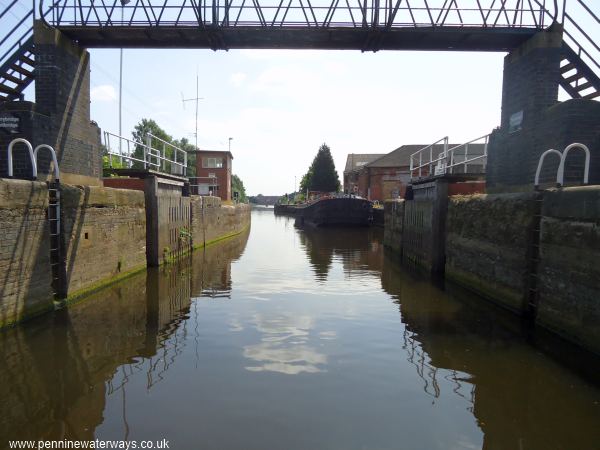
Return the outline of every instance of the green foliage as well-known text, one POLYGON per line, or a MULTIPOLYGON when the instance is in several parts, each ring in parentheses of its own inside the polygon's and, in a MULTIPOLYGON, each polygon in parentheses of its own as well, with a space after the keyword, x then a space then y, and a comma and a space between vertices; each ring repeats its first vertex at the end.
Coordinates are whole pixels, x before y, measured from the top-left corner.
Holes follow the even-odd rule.
MULTIPOLYGON (((187 167, 187 176, 195 176, 195 170, 196 154, 191 152, 195 151, 195 146, 190 143, 188 139, 184 137, 178 140, 175 139, 159 126, 155 120, 143 118, 134 128, 132 134, 133 140, 147 144, 146 136, 149 132, 154 136, 167 142, 187 152, 188 152, 187 167)), ((134 157, 143 160, 143 147, 137 146, 134 153, 134 157)), ((162 142, 157 140, 153 140, 150 145, 157 150, 162 150, 163 146, 162 142)), ((165 146, 165 154, 166 158, 171 158, 174 150, 170 146, 165 146)), ((143 168, 143 163, 135 162, 132 167, 139 169, 143 168)), ((165 168, 167 172, 171 171, 170 163, 167 163, 165 168)), ((183 162, 180 154, 177 161, 183 162)), ((153 158, 152 162, 157 162, 153 158)))
POLYGON ((239 194, 239 199, 238 197, 239 202, 243 203, 247 203, 248 200, 243 182, 242 181, 238 176, 234 174, 232 177, 231 184, 232 192, 238 192, 239 194))
POLYGON ((320 147, 310 167, 307 172, 302 178, 300 184, 300 188, 301 192, 311 191, 332 192, 338 192, 340 189, 340 182, 331 153, 330 149, 324 142, 320 147))
POLYGON ((300 187, 299 185, 300 192, 304 192, 305 193, 306 191, 311 189, 311 184, 313 172, 312 171, 312 164, 311 166, 307 172, 302 178, 300 182, 300 187))
POLYGON ((192 177, 196 175, 196 153, 193 153, 196 147, 186 138, 184 137, 180 139, 173 141, 173 145, 174 145, 187 152, 188 156, 187 163, 187 176, 192 177))

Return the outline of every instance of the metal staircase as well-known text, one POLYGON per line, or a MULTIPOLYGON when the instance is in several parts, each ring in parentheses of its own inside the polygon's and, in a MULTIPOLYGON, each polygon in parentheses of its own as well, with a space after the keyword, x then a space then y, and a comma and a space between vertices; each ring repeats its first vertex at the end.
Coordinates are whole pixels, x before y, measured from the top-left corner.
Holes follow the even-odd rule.
POLYGON ((562 20, 563 30, 562 58, 559 84, 571 98, 597 99, 600 95, 600 47, 597 43, 598 30, 600 29, 600 19, 587 3, 592 4, 583 0, 571 0, 567 4, 567 0, 563 0, 562 20), (574 19, 572 15, 577 15, 574 19))
POLYGON ((35 76, 34 66, 35 62, 33 36, 33 22, 36 16, 35 1, 26 3, 30 6, 25 6, 23 1, 15 0, 9 2, 5 8, 0 11, 0 30, 9 30, 0 34, 0 80, 0 103, 23 99, 23 92, 31 84, 35 76))
POLYGON ((31 83, 34 79, 34 66, 35 62, 33 40, 33 36, 31 36, 10 55, 0 68, 0 101, 5 101, 22 100, 24 91, 31 83))

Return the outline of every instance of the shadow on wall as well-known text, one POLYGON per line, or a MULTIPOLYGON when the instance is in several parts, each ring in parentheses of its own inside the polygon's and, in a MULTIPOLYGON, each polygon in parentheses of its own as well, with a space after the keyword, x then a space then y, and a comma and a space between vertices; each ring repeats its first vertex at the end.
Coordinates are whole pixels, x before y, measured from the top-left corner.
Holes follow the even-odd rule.
POLYGON ((2 234, 0 245, 0 326, 8 325, 16 321, 52 308, 52 269, 50 264, 49 231, 46 219, 46 213, 48 202, 48 190, 45 183, 20 180, 0 180, 0 227, 2 234))
POLYGON ((5 442, 10 439, 35 440, 61 440, 66 439, 93 440, 96 428, 103 423, 106 404, 116 396, 123 409, 123 427, 126 428, 128 383, 135 379, 137 383, 144 383, 148 393, 159 383, 186 346, 196 344, 198 336, 193 332, 183 333, 176 339, 170 338, 189 317, 192 301, 203 301, 198 297, 215 298, 210 293, 231 290, 230 266, 232 262, 239 258, 245 249, 249 232, 245 232, 232 239, 193 253, 174 264, 150 269, 93 294, 84 302, 32 320, 27 325, 6 330, 0 334, 0 409, 0 441, 5 442))

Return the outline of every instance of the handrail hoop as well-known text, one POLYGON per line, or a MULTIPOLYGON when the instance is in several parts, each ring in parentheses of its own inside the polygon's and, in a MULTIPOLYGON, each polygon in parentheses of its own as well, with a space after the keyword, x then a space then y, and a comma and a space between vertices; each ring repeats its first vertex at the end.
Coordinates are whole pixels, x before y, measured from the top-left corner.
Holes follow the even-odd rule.
POLYGON ((561 156, 561 161, 558 169, 557 178, 557 183, 560 188, 564 183, 564 172, 566 160, 569 151, 575 148, 578 148, 583 150, 585 154, 585 158, 584 175, 583 184, 588 184, 589 176, 590 157, 590 153, 589 149, 586 145, 579 143, 574 143, 567 146, 563 152, 561 156))
POLYGON ((537 189, 539 185, 539 178, 541 171, 542 166, 545 159, 549 154, 557 154, 560 160, 562 161, 562 154, 560 151, 553 149, 549 149, 542 153, 538 162, 538 165, 536 171, 534 182, 534 188, 537 189))
POLYGON ((32 176, 33 180, 37 180, 37 167, 36 160, 34 154, 33 148, 30 142, 25 139, 21 138, 16 138, 9 143, 8 150, 8 174, 9 178, 13 178, 13 158, 12 154, 14 145, 21 143, 25 144, 29 152, 32 168, 32 176))
POLYGON ((49 150, 54 164, 54 171, 55 181, 58 182, 60 177, 59 171, 59 167, 56 155, 54 148, 49 145, 45 144, 39 144, 34 150, 33 154, 36 161, 37 163, 37 155, 39 150, 43 148, 45 148, 49 150))

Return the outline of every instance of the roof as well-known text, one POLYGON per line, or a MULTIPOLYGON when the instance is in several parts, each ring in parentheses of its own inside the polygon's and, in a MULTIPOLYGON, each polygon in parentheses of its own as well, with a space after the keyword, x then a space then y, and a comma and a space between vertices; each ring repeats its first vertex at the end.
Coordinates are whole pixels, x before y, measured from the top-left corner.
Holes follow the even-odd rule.
POLYGON ((348 154, 345 168, 343 173, 347 173, 356 170, 369 163, 385 155, 386 154, 358 154, 352 153, 348 154))
MULTIPOLYGON (((411 144, 409 145, 403 145, 389 153, 369 162, 366 166, 371 168, 380 167, 399 167, 410 166, 410 158, 412 154, 428 146, 428 144, 411 144)), ((483 154, 483 144, 469 144, 469 155, 474 155, 483 154)), ((443 144, 437 144, 433 146, 433 158, 435 159, 439 153, 443 152, 443 144)), ((460 148, 455 151, 455 155, 464 155, 464 149, 460 148)), ((448 148, 450 149, 459 145, 460 144, 448 144, 448 148)), ((424 160, 429 160, 429 153, 425 156, 424 154, 424 160)))
POLYGON ((233 159, 233 156, 231 152, 226 150, 219 150, 201 149, 196 149, 188 151, 188 153, 194 153, 198 154, 207 153, 213 153, 228 154, 231 159, 233 159))

